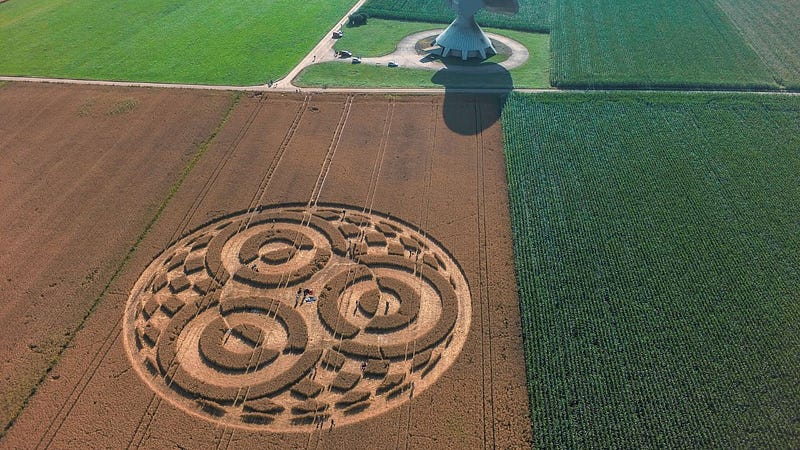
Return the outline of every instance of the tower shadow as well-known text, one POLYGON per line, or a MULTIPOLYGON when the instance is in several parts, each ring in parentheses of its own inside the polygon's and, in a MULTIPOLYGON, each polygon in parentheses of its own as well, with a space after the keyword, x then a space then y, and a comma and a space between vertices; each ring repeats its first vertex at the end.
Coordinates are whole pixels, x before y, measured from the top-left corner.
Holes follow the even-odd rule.
POLYGON ((446 58, 441 60, 446 67, 434 73, 431 81, 444 87, 445 93, 443 108, 443 116, 445 123, 451 131, 464 135, 475 135, 487 129, 500 119, 504 105, 509 94, 513 89, 513 80, 509 71, 497 63, 483 63, 477 64, 472 61, 462 62, 453 58, 446 58))

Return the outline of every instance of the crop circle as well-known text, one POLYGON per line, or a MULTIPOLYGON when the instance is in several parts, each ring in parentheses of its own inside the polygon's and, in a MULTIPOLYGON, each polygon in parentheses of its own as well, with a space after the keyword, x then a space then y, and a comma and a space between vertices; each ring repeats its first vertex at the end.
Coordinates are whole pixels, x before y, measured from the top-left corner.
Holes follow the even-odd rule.
POLYGON ((389 216, 346 208, 275 206, 219 219, 178 240, 152 261, 134 286, 125 309, 124 330, 126 352, 140 377, 160 396, 189 413, 226 425, 280 431, 309 431, 331 419, 338 426, 373 417, 402 404, 430 387, 458 356, 466 338, 472 314, 468 284, 457 263, 443 247, 420 230, 389 216))

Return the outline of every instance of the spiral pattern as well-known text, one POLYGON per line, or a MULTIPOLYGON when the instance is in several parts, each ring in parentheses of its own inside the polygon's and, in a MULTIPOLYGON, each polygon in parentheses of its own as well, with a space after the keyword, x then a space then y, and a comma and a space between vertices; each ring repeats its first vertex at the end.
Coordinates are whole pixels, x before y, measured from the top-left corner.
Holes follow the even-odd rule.
POLYGON ((278 206, 222 219, 197 230, 173 244, 147 267, 132 290, 124 315, 126 351, 142 379, 160 395, 191 414, 228 425, 282 431, 308 431, 330 418, 343 425, 379 415, 427 389, 458 356, 468 333, 471 314, 469 287, 458 265, 438 243, 404 223, 379 214, 330 207, 306 208, 278 206))

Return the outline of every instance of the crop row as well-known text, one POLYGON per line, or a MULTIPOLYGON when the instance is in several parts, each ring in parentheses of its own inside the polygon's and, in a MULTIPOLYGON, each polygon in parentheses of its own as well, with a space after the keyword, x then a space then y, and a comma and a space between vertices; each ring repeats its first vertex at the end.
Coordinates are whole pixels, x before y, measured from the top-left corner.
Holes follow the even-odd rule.
POLYGON ((773 70, 778 82, 789 88, 800 89, 800 38, 800 23, 797 19, 800 15, 800 3, 780 0, 716 0, 716 2, 753 47, 759 55, 773 70))
POLYGON ((772 74, 715 3, 694 1, 662 2, 631 0, 601 2, 586 0, 563 0, 553 5, 551 47, 553 60, 551 84, 561 87, 674 88, 689 87, 753 89, 769 89, 777 87, 772 74))
POLYGON ((512 94, 503 113, 509 190, 535 447, 745 447, 770 448, 796 445, 800 376, 800 272, 800 182, 800 99, 747 96, 598 94, 581 96, 512 94))

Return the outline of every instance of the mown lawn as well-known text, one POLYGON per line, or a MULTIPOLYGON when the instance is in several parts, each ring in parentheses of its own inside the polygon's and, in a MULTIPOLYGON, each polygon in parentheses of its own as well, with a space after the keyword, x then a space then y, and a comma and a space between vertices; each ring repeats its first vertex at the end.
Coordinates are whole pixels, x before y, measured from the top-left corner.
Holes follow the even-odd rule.
POLYGON ((516 262, 536 448, 792 448, 800 437, 800 233, 800 98, 754 95, 644 94, 512 94, 502 112, 516 262))
POLYGON ((184 0, 143 0, 132 2, 111 2, 95 0, 25 0, 0 3, 0 74, 7 75, 158 82, 246 85, 260 84, 284 76, 320 40, 353 3, 349 0, 312 0, 300 3, 288 0, 255 0, 195 2, 184 0))
MULTIPOLYGON (((526 46, 530 53, 530 59, 522 66, 500 74, 464 74, 446 70, 436 71, 400 67, 394 68, 365 64, 353 65, 345 61, 316 64, 308 67, 295 79, 294 83, 299 86, 316 87, 341 87, 432 88, 445 86, 459 88, 549 88, 549 35, 488 28, 484 31, 500 34, 516 40, 526 46)), ((382 23, 373 24, 372 19, 367 26, 345 30, 345 38, 351 38, 348 42, 343 41, 341 48, 351 50, 357 55, 366 56, 387 54, 386 48, 394 49, 398 41, 409 34, 430 29, 432 24, 415 22, 400 22, 400 26, 393 28, 382 23), (373 29, 395 30, 382 35, 382 47, 368 42, 373 29)))

